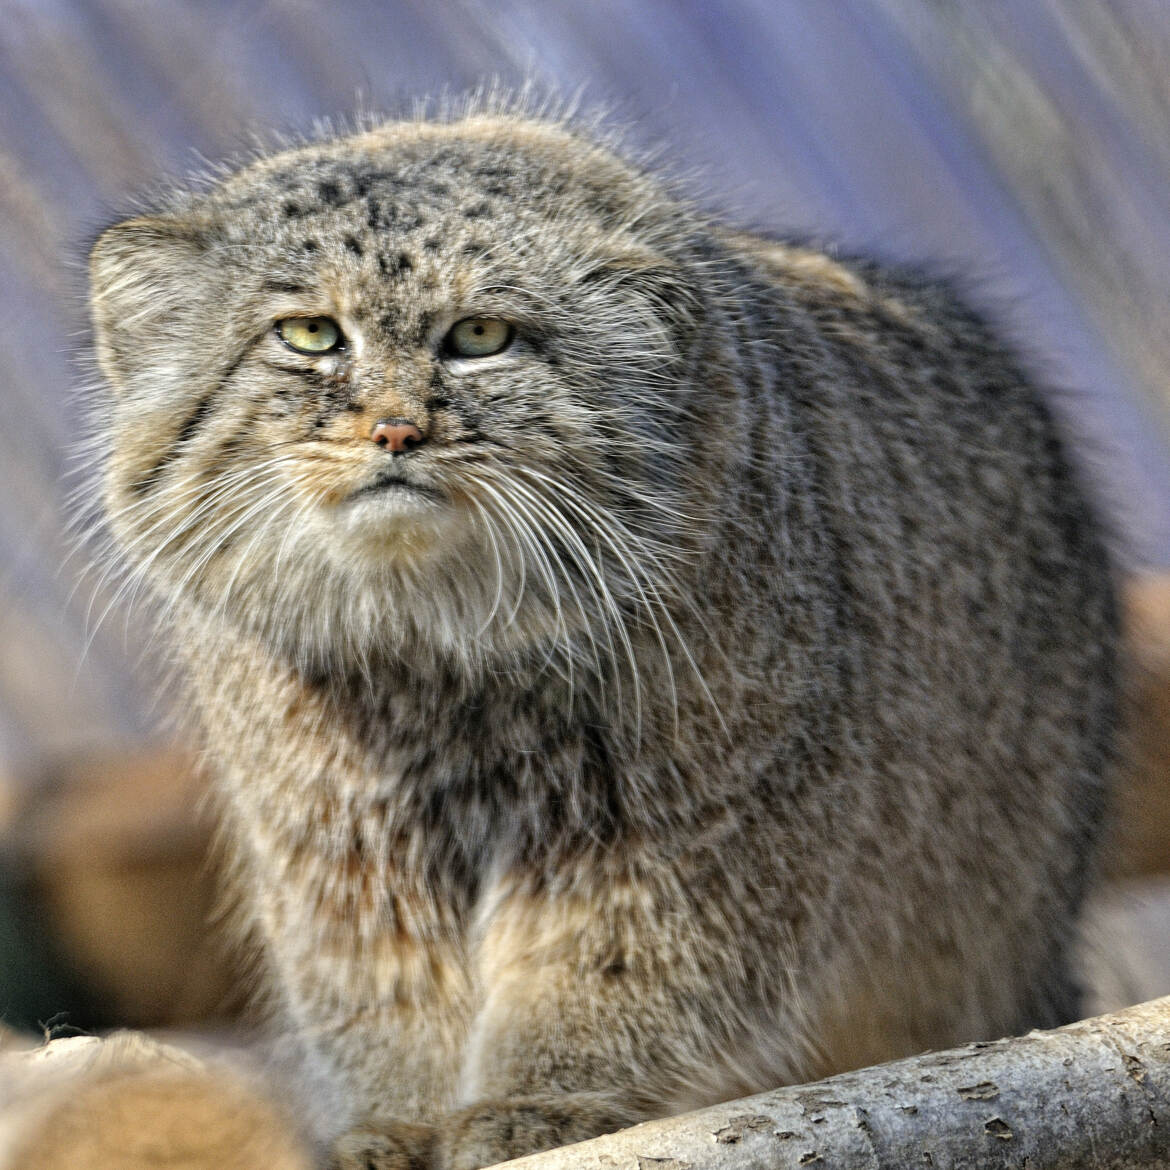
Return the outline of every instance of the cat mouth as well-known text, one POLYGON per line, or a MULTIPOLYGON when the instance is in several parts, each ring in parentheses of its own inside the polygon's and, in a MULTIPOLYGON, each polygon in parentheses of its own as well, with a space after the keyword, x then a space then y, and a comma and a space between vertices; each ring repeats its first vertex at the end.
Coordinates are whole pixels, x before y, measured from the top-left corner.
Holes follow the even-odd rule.
POLYGON ((387 498, 412 496, 435 501, 442 501, 446 498, 436 488, 409 480, 400 472, 395 469, 388 469, 371 481, 352 492, 345 498, 348 503, 376 496, 382 496, 387 498))

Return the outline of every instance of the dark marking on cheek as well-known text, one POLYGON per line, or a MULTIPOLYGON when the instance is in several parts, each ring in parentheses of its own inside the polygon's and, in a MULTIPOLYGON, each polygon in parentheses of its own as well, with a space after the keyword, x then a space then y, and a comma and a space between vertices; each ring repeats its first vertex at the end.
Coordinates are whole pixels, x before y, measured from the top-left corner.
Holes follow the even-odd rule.
POLYGON ((335 419, 339 416, 347 413, 359 413, 364 407, 347 391, 334 391, 325 395, 321 401, 316 404, 316 412, 313 418, 312 427, 313 432, 319 432, 323 430, 335 419))
POLYGON ((173 440, 144 476, 130 484, 133 493, 141 497, 154 488, 168 466, 176 459, 183 447, 191 441, 211 414, 219 391, 243 359, 242 353, 226 371, 216 388, 201 397, 179 427, 173 440))
POLYGON ((306 239, 302 244, 302 249, 307 253, 314 253, 318 251, 319 245, 315 239, 306 239))
POLYGON ((280 293, 295 295, 305 295, 309 290, 304 286, 296 283, 271 280, 265 280, 262 285, 262 290, 267 292, 280 293))
POLYGON ((207 394, 201 398, 180 427, 175 440, 175 446, 182 446, 189 442, 210 414, 214 398, 214 394, 207 394))
POLYGON ((221 443, 216 452, 216 462, 220 463, 229 460, 243 452, 246 438, 254 431, 254 418, 250 416, 244 428, 230 436, 221 443))

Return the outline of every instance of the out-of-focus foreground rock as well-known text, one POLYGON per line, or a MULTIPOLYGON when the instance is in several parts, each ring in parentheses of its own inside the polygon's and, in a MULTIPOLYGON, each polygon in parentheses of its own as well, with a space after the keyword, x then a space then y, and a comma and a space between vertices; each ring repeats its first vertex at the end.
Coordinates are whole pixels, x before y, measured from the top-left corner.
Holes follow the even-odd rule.
POLYGON ((180 1048, 163 1044, 140 1033, 120 1033, 103 1040, 91 1036, 59 1039, 33 1050, 0 1049, 0 1169, 11 1170, 253 1170, 309 1170, 313 1161, 294 1121, 246 1071, 221 1061, 202 1061, 180 1048))
POLYGON ((178 1028, 235 1019, 242 1001, 243 966, 217 916, 217 874, 211 848, 212 826, 205 798, 205 781, 191 757, 174 749, 64 760, 51 773, 8 786, 0 803, 0 1018, 29 1027, 56 1023, 87 1028, 118 1026, 178 1028))

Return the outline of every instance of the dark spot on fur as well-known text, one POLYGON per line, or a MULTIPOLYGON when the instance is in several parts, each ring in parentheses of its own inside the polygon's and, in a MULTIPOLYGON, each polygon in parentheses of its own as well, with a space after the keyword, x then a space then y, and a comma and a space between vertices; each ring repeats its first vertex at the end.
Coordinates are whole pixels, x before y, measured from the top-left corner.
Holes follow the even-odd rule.
POLYGON ((462 212, 463 218, 472 219, 481 218, 490 214, 491 208, 489 202, 482 201, 475 204, 465 207, 462 212))
POLYGON ((461 250, 463 255, 471 257, 481 255, 487 252, 487 245, 477 241, 474 241, 464 244, 461 250))
POLYGON ((317 188, 320 199, 328 205, 333 206, 339 205, 342 201, 342 193, 339 185, 330 179, 319 183, 317 188))
POLYGON ((378 198, 370 197, 367 201, 367 224, 373 231, 385 230, 396 222, 398 212, 394 204, 383 204, 378 198))
POLYGON ((400 252, 394 255, 379 254, 378 261, 380 270, 384 276, 395 277, 412 270, 413 262, 408 254, 404 252, 400 252))
POLYGON ((282 209, 283 215, 287 218, 295 218, 304 214, 299 206, 295 202, 289 201, 284 203, 282 209))
POLYGON ((438 237, 430 236, 423 241, 423 248, 432 252, 438 252, 441 246, 441 241, 438 237))
POLYGON ((363 256, 364 250, 360 242, 353 235, 346 235, 344 238, 344 246, 355 255, 359 257, 363 256))
POLYGON ((294 295, 301 295, 307 292, 305 286, 296 283, 290 282, 271 280, 265 280, 262 285, 262 289, 267 292, 284 293, 294 295))
POLYGON ((319 245, 317 241, 313 239, 308 239, 302 242, 302 249, 309 254, 318 251, 319 245))
POLYGON ((364 198, 376 184, 387 188, 394 189, 402 185, 396 173, 384 170, 372 170, 363 172, 353 177, 353 189, 355 198, 364 198))

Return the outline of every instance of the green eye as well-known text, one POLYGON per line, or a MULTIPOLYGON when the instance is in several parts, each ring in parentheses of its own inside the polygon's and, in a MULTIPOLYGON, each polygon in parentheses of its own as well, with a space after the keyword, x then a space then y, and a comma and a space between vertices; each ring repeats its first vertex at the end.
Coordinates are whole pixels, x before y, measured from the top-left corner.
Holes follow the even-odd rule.
POLYGON ((326 317, 306 317, 302 318, 288 318, 276 322, 276 332, 283 342, 292 349, 298 352, 308 354, 323 354, 339 348, 342 341, 341 331, 334 321, 326 317))
POLYGON ((466 318, 454 324, 447 337, 447 348, 452 355, 463 357, 478 357, 492 355, 505 349, 512 340, 513 328, 508 322, 497 318, 466 318))

